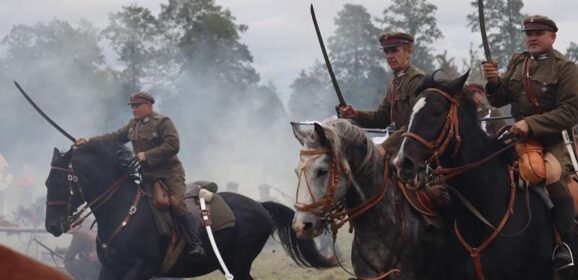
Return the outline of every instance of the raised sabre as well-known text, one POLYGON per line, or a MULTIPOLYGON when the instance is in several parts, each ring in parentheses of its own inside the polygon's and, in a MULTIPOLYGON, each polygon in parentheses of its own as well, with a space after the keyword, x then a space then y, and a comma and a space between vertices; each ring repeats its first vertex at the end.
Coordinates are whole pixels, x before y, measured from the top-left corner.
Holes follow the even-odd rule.
POLYGON ((477 3, 478 3, 479 25, 481 35, 482 39, 482 45, 483 45, 486 62, 491 62, 492 60, 491 54, 487 37, 485 22, 484 11, 484 7, 483 0, 478 0, 477 3))
MULTIPOLYGON (((331 80, 339 101, 339 108, 347 105, 345 101, 341 92, 330 62, 327 53, 319 27, 316 18, 313 6, 311 3, 310 8, 311 15, 317 36, 319 43, 327 69, 329 73, 331 80)), ((339 110, 338 113, 339 115, 339 110)))
POLYGON ((19 84, 18 82, 14 81, 15 86, 16 86, 19 91, 25 98, 34 109, 47 121, 55 128, 74 143, 76 142, 76 138, 75 138, 68 133, 43 112, 28 95, 19 84))

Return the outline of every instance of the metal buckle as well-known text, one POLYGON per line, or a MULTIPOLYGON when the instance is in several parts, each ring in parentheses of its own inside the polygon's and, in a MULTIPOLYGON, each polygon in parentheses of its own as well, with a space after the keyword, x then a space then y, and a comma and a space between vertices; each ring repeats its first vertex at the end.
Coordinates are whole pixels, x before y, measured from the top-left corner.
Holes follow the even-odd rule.
POLYGON ((130 215, 134 215, 136 213, 137 209, 137 207, 133 205, 133 206, 130 207, 129 212, 130 215))

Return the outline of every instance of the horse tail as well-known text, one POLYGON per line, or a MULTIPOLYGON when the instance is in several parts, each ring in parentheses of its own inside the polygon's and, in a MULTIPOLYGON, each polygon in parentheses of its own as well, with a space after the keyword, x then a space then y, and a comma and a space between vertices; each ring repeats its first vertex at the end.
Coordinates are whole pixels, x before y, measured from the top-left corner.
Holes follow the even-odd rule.
POLYGON ((272 235, 276 232, 284 249, 294 262, 301 266, 317 268, 327 268, 336 266, 337 262, 335 257, 326 257, 317 250, 315 243, 312 239, 298 239, 295 232, 292 228, 292 221, 295 214, 293 210, 281 204, 274 202, 269 201, 261 203, 271 215, 273 223, 273 230, 272 235))

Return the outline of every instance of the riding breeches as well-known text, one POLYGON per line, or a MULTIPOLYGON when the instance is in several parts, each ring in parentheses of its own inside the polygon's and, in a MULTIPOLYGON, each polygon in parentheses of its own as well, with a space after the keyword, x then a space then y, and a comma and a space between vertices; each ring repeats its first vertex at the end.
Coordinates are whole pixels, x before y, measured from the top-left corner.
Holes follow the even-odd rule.
POLYGON ((557 182, 547 185, 546 187, 551 198, 556 198, 569 197, 570 193, 568 189, 567 181, 570 174, 572 174, 574 170, 570 156, 563 141, 559 141, 546 147, 544 152, 548 152, 554 155, 559 162, 561 167, 561 178, 557 182))

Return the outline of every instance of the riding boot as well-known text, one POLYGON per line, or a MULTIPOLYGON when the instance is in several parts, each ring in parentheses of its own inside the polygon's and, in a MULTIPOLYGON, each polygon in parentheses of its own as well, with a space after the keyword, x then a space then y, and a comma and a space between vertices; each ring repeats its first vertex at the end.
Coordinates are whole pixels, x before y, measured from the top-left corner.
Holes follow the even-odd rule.
POLYGON ((553 254, 553 259, 554 269, 557 271, 574 266, 573 254, 574 246, 574 205, 572 197, 561 197, 559 198, 552 198, 554 206, 552 209, 552 219, 559 233, 562 242, 556 245, 553 254))
POLYGON ((205 257, 205 254, 202 242, 199 235, 198 230, 198 225, 196 220, 195 222, 195 217, 191 213, 179 214, 175 213, 178 220, 183 229, 183 233, 186 240, 189 248, 188 253, 196 258, 201 258, 205 257))

